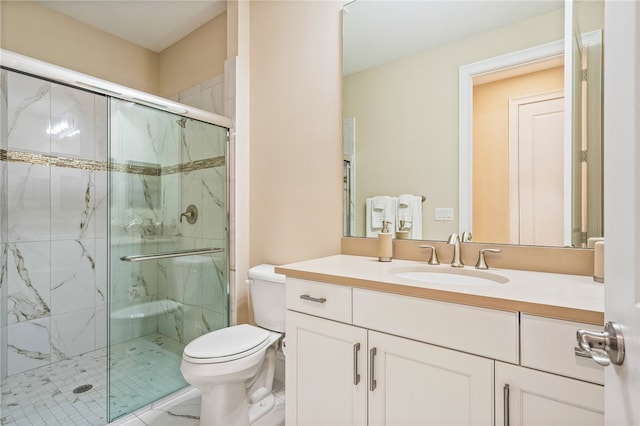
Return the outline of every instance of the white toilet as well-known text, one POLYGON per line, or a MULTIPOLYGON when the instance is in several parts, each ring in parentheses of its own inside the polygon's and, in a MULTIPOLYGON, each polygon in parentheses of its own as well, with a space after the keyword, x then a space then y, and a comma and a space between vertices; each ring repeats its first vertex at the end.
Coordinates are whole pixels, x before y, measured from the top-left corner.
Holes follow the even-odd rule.
POLYGON ((273 408, 275 401, 272 391, 275 371, 277 346, 285 331, 285 296, 284 275, 274 273, 274 265, 260 265, 250 269, 248 282, 252 301, 255 322, 259 327, 246 324, 229 327, 208 333, 195 339, 186 346, 183 352, 181 371, 186 381, 202 392, 200 426, 224 425, 250 425, 266 414, 273 408))

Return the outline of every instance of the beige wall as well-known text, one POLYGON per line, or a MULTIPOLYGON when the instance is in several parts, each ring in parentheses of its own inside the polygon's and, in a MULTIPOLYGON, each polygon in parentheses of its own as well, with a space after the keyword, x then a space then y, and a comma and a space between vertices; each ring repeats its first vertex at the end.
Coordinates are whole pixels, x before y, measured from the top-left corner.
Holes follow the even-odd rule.
POLYGON ((0 36, 0 47, 18 53, 146 92, 157 94, 159 87, 159 57, 155 53, 124 40, 101 31, 33 2, 27 1, 7 1, 3 0, 0 4, 1 23, 0 36))
POLYGON ((564 89, 564 68, 563 66, 475 86, 473 94, 473 201, 473 234, 475 240, 502 243, 510 243, 509 186, 509 99, 564 89))
POLYGON ((223 74, 224 70, 224 62, 227 57, 227 46, 226 42, 227 26, 227 13, 222 13, 161 52, 159 64, 160 96, 168 97, 218 75, 223 74))
POLYGON ((342 195, 341 170, 341 1, 253 1, 250 12, 250 224, 250 266, 265 262, 281 264, 340 252, 342 195))
POLYGON ((152 94, 168 97, 224 72, 224 60, 227 56, 226 25, 226 12, 211 20, 159 54, 82 23, 31 1, 2 1, 0 5, 1 22, 0 33, 0 47, 18 53, 152 94))

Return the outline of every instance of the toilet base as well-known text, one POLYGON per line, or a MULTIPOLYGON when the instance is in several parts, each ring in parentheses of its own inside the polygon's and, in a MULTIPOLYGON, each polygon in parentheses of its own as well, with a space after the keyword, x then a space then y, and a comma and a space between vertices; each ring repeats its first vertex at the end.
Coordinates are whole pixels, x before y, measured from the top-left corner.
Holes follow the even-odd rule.
POLYGON ((220 388, 216 388, 210 394, 202 394, 201 405, 200 422, 200 426, 235 425, 249 426, 263 417, 267 414, 274 408, 276 402, 274 394, 269 394, 260 401, 254 404, 249 404, 246 398, 246 390, 241 386, 228 386, 225 392, 219 392, 220 388))
POLYGON ((262 400, 254 404, 250 404, 248 408, 249 418, 249 424, 252 424, 257 421, 271 411, 275 405, 275 398, 273 394, 269 394, 262 400))
POLYGON ((245 385, 241 382, 216 387, 210 392, 202 394, 200 424, 202 426, 233 425, 250 425, 249 416, 248 404, 245 385))

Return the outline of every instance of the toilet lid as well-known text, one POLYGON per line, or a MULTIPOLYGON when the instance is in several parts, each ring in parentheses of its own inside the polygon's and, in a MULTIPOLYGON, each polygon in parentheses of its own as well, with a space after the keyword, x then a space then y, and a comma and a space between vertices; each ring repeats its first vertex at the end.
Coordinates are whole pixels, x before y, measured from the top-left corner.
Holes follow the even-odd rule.
POLYGON ((225 328, 208 333, 195 339, 186 346, 184 350, 184 354, 192 358, 215 358, 226 357, 249 351, 264 342, 269 336, 269 331, 247 324, 242 324, 235 326, 225 328))

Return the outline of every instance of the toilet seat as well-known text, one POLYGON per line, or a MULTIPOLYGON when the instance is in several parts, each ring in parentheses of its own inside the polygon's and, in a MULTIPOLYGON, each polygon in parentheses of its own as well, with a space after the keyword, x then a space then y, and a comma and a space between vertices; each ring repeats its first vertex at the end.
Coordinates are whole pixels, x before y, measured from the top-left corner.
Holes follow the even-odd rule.
POLYGON ((246 324, 224 328, 201 336, 195 339, 184 348, 183 355, 183 359, 193 363, 220 363, 227 362, 246 357, 262 349, 274 342, 269 338, 272 333, 264 329, 246 324))

